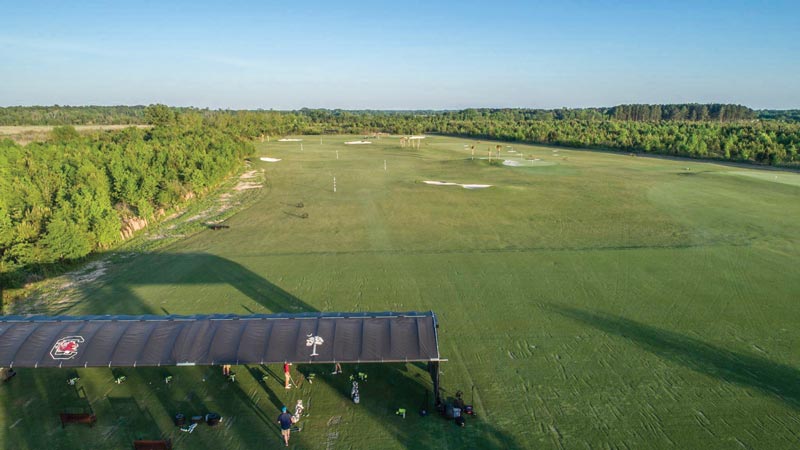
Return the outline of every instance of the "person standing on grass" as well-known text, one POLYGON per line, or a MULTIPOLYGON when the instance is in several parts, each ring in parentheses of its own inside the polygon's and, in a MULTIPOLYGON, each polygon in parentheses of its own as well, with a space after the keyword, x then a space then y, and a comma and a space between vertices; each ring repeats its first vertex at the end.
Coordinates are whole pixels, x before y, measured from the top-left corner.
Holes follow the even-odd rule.
POLYGON ((281 433, 285 443, 285 446, 288 447, 292 424, 292 416, 287 411, 287 407, 283 406, 281 409, 281 414, 278 416, 277 421, 281 429, 281 433))
POLYGON ((227 377, 230 376, 231 372, 231 366, 230 364, 226 364, 222 366, 223 375, 227 377))
POLYGON ((342 373, 342 369, 340 363, 336 362, 335 365, 334 371, 330 374, 340 374, 342 373))
POLYGON ((290 381, 291 383, 290 366, 293 364, 289 362, 285 362, 284 365, 285 385, 285 389, 291 389, 291 386, 290 381))

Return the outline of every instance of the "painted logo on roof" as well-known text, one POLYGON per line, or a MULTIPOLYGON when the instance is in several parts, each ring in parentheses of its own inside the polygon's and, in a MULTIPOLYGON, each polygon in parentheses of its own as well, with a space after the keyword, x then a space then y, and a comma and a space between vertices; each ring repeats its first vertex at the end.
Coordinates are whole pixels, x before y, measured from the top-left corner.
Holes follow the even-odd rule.
POLYGON ((324 342, 323 338, 319 336, 314 336, 310 333, 307 337, 306 346, 313 346, 312 349, 312 354, 309 356, 319 356, 316 352, 316 346, 318 345, 322 345, 324 342))
POLYGON ((55 343, 50 352, 51 357, 56 360, 65 360, 74 358, 77 354, 81 343, 85 342, 84 338, 80 336, 69 336, 60 339, 55 343))

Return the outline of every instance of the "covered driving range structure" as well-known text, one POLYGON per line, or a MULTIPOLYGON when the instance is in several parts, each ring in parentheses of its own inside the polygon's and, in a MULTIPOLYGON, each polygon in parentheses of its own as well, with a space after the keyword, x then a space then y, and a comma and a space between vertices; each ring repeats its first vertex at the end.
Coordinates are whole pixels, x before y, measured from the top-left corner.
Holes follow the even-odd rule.
POLYGON ((367 312, 363 313, 323 313, 232 315, 52 316, 0 316, 0 367, 19 368, 45 368, 126 367, 285 363, 381 363, 426 362, 432 378, 435 398, 439 402, 439 374, 438 323, 434 312, 367 312))

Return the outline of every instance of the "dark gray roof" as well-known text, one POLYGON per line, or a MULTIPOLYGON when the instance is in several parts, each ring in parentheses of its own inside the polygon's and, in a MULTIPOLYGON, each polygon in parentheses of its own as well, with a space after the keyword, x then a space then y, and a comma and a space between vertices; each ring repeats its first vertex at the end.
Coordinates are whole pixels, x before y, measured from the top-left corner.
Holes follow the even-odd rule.
POLYGON ((439 361, 436 315, 432 312, 384 312, 380 313, 313 313, 262 315, 122 316, 0 316, 0 367, 116 367, 277 363, 286 362, 320 363, 439 361))

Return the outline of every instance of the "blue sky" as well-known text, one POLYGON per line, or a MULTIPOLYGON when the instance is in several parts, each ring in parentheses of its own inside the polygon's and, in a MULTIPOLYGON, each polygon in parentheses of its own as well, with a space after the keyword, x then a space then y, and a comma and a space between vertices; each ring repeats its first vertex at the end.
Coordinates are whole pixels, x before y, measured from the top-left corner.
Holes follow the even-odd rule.
POLYGON ((800 1, 551 1, 378 1, 200 1, 9 1, 0 8, 0 105, 164 104, 216 108, 296 109, 302 107, 396 109, 453 109, 469 107, 581 107, 636 103, 717 102, 743 104, 756 108, 800 108, 800 1))

